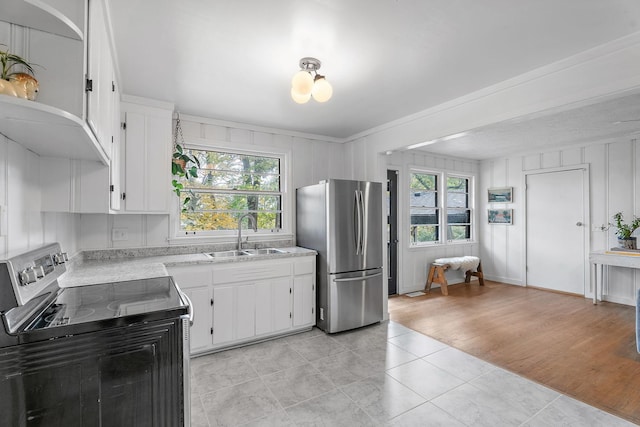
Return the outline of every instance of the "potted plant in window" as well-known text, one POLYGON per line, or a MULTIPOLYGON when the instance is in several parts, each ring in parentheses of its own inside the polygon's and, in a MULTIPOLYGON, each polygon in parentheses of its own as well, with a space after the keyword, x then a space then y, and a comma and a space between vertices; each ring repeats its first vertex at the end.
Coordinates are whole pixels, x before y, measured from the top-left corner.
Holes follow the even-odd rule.
MULTIPOLYGON (((179 197, 181 196, 184 186, 180 181, 181 179, 198 178, 198 170, 200 163, 196 156, 194 156, 184 150, 184 140, 180 123, 180 118, 178 114, 176 121, 176 126, 174 134, 174 148, 172 156, 172 161, 171 165, 173 178, 172 180, 173 192, 179 197), (178 137, 180 137, 182 144, 178 143, 178 137)), ((182 203, 182 212, 186 212, 193 209, 195 205, 191 202, 194 196, 190 190, 190 196, 185 197, 182 203)))
POLYGON ((634 216, 633 221, 629 224, 624 223, 623 218, 622 212, 617 212, 613 217, 615 224, 616 230, 616 234, 618 237, 618 242, 621 247, 627 249, 637 249, 636 241, 636 237, 631 236, 640 226, 640 218, 634 216))
POLYGON ((34 71, 32 65, 20 56, 11 53, 7 50, 0 50, 0 94, 3 94, 31 100, 35 100, 36 95, 38 91, 38 81, 33 77, 34 71), (22 68, 27 72, 22 72, 13 68, 17 66, 22 68))

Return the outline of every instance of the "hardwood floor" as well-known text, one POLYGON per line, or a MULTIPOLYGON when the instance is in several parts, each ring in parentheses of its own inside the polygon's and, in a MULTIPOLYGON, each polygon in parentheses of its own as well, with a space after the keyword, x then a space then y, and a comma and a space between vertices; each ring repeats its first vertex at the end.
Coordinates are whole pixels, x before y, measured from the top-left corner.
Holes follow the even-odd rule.
POLYGON ((443 296, 437 288, 427 295, 416 297, 399 296, 388 299, 390 319, 412 329, 425 334, 482 359, 633 422, 640 425, 640 354, 636 352, 635 335, 635 307, 604 302, 594 306, 589 299, 536 289, 513 286, 485 280, 485 286, 481 287, 474 281, 470 285, 460 284, 449 286, 449 296, 443 296))

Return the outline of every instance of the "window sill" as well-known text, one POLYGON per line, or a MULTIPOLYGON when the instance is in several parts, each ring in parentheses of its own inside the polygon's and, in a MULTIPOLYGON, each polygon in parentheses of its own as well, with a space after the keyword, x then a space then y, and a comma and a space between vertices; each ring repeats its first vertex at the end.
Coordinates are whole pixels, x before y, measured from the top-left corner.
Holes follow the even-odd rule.
MULTIPOLYGON (((182 245, 192 243, 192 244, 215 243, 237 243, 237 235, 231 235, 227 234, 222 236, 203 235, 174 236, 168 240, 169 245, 182 245)), ((248 234, 248 236, 244 233, 247 231, 243 229, 243 236, 242 241, 250 243, 287 240, 292 240, 292 246, 296 242, 293 242, 293 234, 289 233, 248 234)))

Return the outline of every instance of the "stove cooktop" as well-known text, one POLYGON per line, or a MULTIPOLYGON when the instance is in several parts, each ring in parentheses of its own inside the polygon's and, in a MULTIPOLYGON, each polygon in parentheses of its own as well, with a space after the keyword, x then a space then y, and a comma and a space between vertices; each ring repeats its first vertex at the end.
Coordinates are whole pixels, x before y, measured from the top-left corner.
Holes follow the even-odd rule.
POLYGON ((30 336, 39 331, 48 331, 47 335, 85 332, 104 327, 126 325, 134 322, 173 317, 187 313, 187 309, 171 277, 160 277, 146 279, 99 284, 68 288, 63 288, 49 306, 22 331, 30 336))

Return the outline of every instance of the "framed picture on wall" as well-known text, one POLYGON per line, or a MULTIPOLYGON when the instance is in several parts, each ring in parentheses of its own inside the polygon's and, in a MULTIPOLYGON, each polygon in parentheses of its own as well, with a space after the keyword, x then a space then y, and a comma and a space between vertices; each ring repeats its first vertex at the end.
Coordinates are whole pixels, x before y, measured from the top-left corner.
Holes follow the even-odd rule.
POLYGON ((505 187, 501 188, 494 188, 488 189, 488 203, 509 203, 513 202, 513 187, 505 187))
POLYGON ((488 209, 488 224, 494 224, 513 225, 513 209, 488 209))

